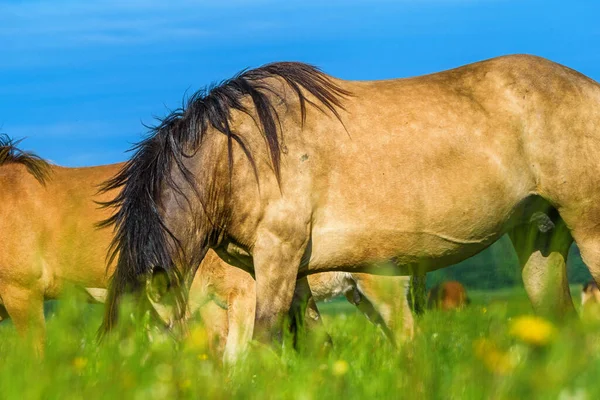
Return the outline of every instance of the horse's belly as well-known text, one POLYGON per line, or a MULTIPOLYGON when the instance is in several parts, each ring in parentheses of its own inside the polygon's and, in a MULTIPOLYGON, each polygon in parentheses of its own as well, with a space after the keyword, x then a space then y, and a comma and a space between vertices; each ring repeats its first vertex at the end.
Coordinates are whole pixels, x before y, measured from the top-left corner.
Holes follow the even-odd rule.
POLYGON ((428 270, 440 268, 463 260, 481 251, 497 240, 506 230, 507 224, 519 202, 517 198, 499 197, 495 203, 491 201, 480 205, 476 199, 465 199, 462 207, 407 209, 380 204, 379 207, 372 207, 361 213, 355 213, 349 210, 331 209, 321 215, 325 218, 313 225, 310 260, 307 266, 309 271, 330 270, 358 271, 365 270, 365 266, 392 259, 400 266, 418 265, 428 270), (475 210, 467 213, 462 211, 469 209, 475 210))
MULTIPOLYGON (((323 196, 315 204, 313 215, 312 244, 309 270, 331 270, 336 269, 354 271, 353 267, 362 269, 365 264, 387 260, 393 258, 400 264, 405 265, 418 263, 426 268, 439 268, 462 260, 477 253, 498 239, 507 230, 507 224, 519 206, 531 193, 530 176, 510 167, 503 170, 488 168, 485 173, 466 170, 452 173, 445 169, 420 173, 416 170, 411 170, 412 178, 405 176, 408 168, 397 172, 383 166, 377 171, 386 171, 368 179, 358 178, 351 183, 331 178, 323 196)), ((353 171, 352 176, 359 177, 358 171, 353 171)))
POLYGON ((489 245, 486 240, 464 244, 454 243, 445 238, 433 235, 401 232, 395 234, 376 232, 367 236, 347 234, 349 232, 329 232, 327 236, 322 238, 315 236, 313 246, 308 267, 310 271, 326 271, 330 270, 363 271, 367 266, 389 260, 394 259, 399 265, 406 266, 417 264, 424 266, 429 270, 445 266, 455 260, 460 260, 476 253, 489 245))

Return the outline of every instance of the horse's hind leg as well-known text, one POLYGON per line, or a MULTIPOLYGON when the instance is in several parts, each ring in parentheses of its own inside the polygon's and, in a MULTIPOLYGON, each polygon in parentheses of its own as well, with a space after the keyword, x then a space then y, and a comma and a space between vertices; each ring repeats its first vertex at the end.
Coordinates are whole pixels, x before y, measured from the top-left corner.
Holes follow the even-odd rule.
POLYGON ((35 349, 39 355, 43 355, 45 342, 45 325, 43 305, 44 300, 43 293, 34 289, 25 288, 9 285, 5 285, 0 288, 5 308, 19 334, 23 336, 31 335, 35 349))
POLYGON ((228 332, 228 310, 221 307, 214 301, 210 301, 207 303, 202 305, 198 310, 201 320, 206 331, 206 336, 208 339, 208 349, 212 359, 218 360, 222 360, 224 354, 228 332))
POLYGON ((567 277, 566 264, 569 249, 573 241, 570 233, 565 223, 554 209, 550 209, 545 212, 534 213, 528 224, 516 227, 509 235, 518 256, 521 267, 524 286, 535 312, 548 317, 560 318, 575 311, 569 289, 567 277))
POLYGON ((600 209, 593 216, 584 214, 578 215, 578 218, 573 218, 569 213, 565 213, 567 221, 572 228, 572 233, 575 241, 580 251, 582 259, 588 268, 595 282, 600 286, 600 221, 600 209))
POLYGON ((351 304, 355 305, 368 320, 375 325, 381 328, 390 341, 395 345, 396 341, 393 333, 377 310, 375 308, 369 299, 360 292, 357 287, 345 294, 347 299, 351 304))
POLYGON ((395 344, 412 338, 414 334, 414 321, 412 312, 408 303, 407 294, 408 277, 400 276, 379 276, 367 274, 351 274, 356 283, 356 290, 346 294, 348 301, 356 305, 363 314, 374 324, 380 326, 388 338, 395 344))
POLYGON ((224 365, 233 365, 246 350, 248 344, 252 338, 254 323, 256 298, 254 294, 254 290, 247 290, 241 289, 235 289, 229 294, 227 312, 227 322, 228 330, 223 359, 224 365))

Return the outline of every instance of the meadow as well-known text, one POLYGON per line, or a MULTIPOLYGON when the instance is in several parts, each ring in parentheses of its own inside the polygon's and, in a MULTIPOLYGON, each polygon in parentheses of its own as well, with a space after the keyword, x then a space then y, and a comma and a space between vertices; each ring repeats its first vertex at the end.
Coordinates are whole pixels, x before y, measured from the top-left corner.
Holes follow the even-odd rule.
MULTIPOLYGON (((340 300, 320 305, 326 326, 334 342, 333 348, 327 353, 307 346, 302 352, 293 351, 288 339, 280 354, 256 346, 245 360, 232 369, 225 370, 208 357, 207 340, 202 324, 194 324, 186 341, 179 342, 162 333, 145 334, 148 321, 124 321, 122 332, 99 345, 96 341, 96 331, 101 321, 103 307, 86 305, 75 295, 53 304, 48 313, 48 341, 45 357, 41 362, 17 335, 9 322, 0 323, 0 399, 92 399, 115 398, 142 399, 201 398, 379 399, 383 398, 422 399, 600 399, 600 319, 576 320, 558 324, 534 317, 522 288, 491 291, 471 291, 472 303, 466 310, 454 312, 429 311, 418 318, 418 331, 413 341, 395 350, 380 332, 350 305, 340 300)), ((573 286, 573 293, 577 302, 579 286, 573 286)))

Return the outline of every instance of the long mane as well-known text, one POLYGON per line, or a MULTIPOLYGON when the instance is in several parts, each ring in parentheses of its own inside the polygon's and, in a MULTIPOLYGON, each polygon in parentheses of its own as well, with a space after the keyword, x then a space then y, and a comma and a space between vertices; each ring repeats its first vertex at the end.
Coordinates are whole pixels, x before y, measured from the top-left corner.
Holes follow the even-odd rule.
POLYGON ((185 160, 198 149, 209 128, 213 128, 227 137, 230 172, 232 167, 232 146, 235 141, 244 152, 257 173, 253 155, 240 135, 231 130, 229 123, 232 110, 238 110, 254 118, 266 142, 276 177, 280 179, 280 160, 281 148, 278 136, 279 118, 272 98, 289 105, 280 85, 273 85, 271 78, 279 78, 296 94, 303 123, 306 116, 307 103, 323 111, 322 105, 340 120, 338 109, 342 109, 341 98, 351 94, 338 86, 325 74, 315 67, 298 62, 280 62, 241 72, 233 78, 199 91, 191 96, 182 106, 160 121, 157 126, 150 128, 149 135, 132 149, 135 153, 118 174, 103 185, 102 191, 121 190, 115 199, 103 205, 115 208, 116 212, 111 218, 103 222, 100 226, 114 226, 116 233, 109 252, 108 263, 117 259, 116 269, 111 281, 102 332, 110 330, 116 321, 119 299, 124 292, 140 289, 140 278, 146 276, 156 267, 164 269, 173 280, 181 279, 177 269, 173 267, 173 243, 178 244, 177 239, 167 228, 159 213, 161 192, 167 189, 183 195, 183 188, 172 178, 172 168, 177 168, 187 185, 196 189, 195 177, 185 166, 185 160), (314 99, 307 98, 307 93, 314 99))
POLYGON ((27 169, 41 184, 45 184, 46 180, 50 173, 50 164, 44 159, 32 152, 20 149, 18 146, 22 139, 18 140, 14 140, 7 135, 2 133, 0 136, 0 166, 13 163, 14 164, 23 164, 27 169))

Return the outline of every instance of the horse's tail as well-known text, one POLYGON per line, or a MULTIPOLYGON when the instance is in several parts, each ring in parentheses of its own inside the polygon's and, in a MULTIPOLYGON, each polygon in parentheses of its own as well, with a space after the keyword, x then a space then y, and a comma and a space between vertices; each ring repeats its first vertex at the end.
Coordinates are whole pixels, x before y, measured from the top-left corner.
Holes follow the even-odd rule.
POLYGON ((6 134, 0 133, 0 166, 7 164, 23 164, 31 174, 42 184, 44 184, 50 173, 50 164, 44 159, 32 152, 22 150, 16 146, 23 140, 15 140, 11 138, 6 134))

